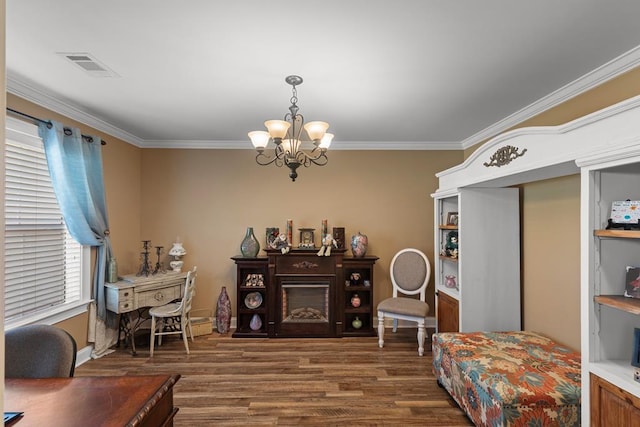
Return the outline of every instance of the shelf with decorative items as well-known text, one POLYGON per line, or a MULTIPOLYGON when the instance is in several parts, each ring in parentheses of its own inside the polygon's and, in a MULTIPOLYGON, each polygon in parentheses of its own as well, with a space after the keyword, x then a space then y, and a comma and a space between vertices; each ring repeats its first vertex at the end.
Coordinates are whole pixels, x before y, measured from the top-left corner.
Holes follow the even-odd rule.
POLYGON ((247 258, 242 256, 232 257, 236 264, 236 329, 233 334, 233 337, 267 337, 267 326, 269 309, 268 305, 269 301, 269 278, 268 261, 266 257, 247 258))
POLYGON ((342 319, 343 325, 342 336, 375 336, 373 292, 374 290, 374 264, 379 258, 375 256, 364 256, 362 257, 345 257, 343 261, 344 273, 343 292, 339 293, 340 302, 339 306, 343 307, 342 314, 342 319))

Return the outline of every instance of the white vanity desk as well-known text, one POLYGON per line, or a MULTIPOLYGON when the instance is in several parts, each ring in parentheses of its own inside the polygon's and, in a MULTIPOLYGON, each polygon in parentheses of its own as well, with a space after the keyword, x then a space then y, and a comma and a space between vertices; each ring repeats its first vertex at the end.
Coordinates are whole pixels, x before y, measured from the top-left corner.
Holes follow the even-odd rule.
POLYGON ((164 305, 174 300, 181 298, 187 273, 170 271, 165 273, 160 273, 146 277, 145 276, 127 275, 123 276, 120 281, 113 283, 105 283, 106 295, 106 309, 120 315, 120 329, 118 339, 120 343, 120 334, 124 333, 124 339, 130 341, 132 348, 132 354, 136 355, 134 336, 135 332, 146 318, 141 315, 147 308, 164 305))

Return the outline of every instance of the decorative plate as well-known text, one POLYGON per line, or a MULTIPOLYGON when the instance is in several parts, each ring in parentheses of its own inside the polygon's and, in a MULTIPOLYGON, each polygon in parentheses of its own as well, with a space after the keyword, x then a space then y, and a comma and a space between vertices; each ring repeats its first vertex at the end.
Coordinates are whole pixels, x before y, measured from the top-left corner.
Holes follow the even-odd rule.
POLYGON ((244 302, 247 308, 251 309, 255 309, 261 306, 263 299, 262 294, 259 292, 252 292, 248 294, 247 294, 244 300, 244 302))

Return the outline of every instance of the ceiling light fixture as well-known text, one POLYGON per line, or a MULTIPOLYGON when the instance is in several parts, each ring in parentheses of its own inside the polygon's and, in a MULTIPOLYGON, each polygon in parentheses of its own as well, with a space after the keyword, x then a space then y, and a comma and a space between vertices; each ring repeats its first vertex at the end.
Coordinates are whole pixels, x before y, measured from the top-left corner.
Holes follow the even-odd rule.
POLYGON ((292 86, 291 105, 283 120, 269 120, 264 123, 268 131, 252 131, 247 134, 257 151, 256 162, 260 165, 265 166, 274 163, 279 167, 286 165, 290 170, 289 176, 293 182, 298 177, 297 170, 301 165, 308 167, 312 164, 323 166, 327 164, 328 160, 326 153, 334 135, 326 132, 330 124, 320 121, 314 121, 305 124, 303 116, 298 113, 299 108, 297 104, 298 100, 296 87, 304 81, 300 76, 290 75, 285 78, 286 83, 292 86), (301 139, 303 127, 312 145, 305 151, 302 146, 307 142, 301 139), (272 155, 265 154, 266 145, 273 140, 275 145, 272 155))

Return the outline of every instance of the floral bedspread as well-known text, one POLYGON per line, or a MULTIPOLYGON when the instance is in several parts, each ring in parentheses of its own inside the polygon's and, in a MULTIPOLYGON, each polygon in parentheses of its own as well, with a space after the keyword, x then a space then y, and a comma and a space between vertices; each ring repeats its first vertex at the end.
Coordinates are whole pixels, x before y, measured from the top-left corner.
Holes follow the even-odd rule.
POLYGON ((546 337, 532 332, 507 332, 438 333, 433 336, 433 370, 438 380, 477 426, 579 426, 581 393, 579 353, 563 347, 546 337))

